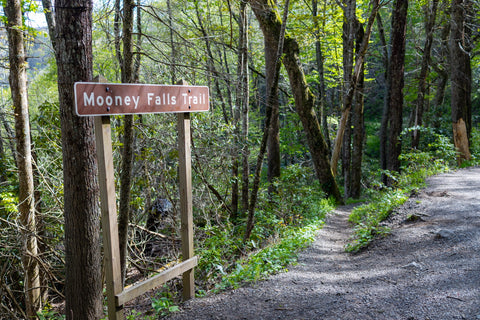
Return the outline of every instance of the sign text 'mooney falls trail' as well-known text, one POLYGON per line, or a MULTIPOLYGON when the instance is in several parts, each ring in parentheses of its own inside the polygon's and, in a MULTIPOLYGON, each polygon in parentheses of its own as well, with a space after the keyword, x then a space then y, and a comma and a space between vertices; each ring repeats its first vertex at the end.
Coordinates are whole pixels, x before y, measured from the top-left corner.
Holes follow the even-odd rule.
POLYGON ((112 84, 92 82, 77 82, 74 87, 75 91, 76 113, 80 116, 91 116, 129 114, 164 113, 180 113, 204 111, 209 111, 209 88, 204 86, 164 85, 140 84, 112 84))

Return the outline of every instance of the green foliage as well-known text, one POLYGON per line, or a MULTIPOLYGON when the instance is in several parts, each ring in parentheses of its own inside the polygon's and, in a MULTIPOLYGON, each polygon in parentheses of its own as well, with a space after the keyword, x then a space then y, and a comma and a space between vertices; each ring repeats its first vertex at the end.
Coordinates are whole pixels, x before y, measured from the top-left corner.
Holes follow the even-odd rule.
POLYGON ((400 189, 388 190, 380 194, 376 199, 372 199, 370 203, 354 208, 348 220, 357 226, 354 227, 354 240, 346 245, 346 250, 349 252, 355 252, 367 246, 374 238, 377 234, 385 234, 387 230, 379 226, 379 223, 387 218, 394 208, 404 203, 408 198, 404 191, 400 189))
MULTIPOLYGON (((439 173, 449 170, 449 164, 453 162, 455 154, 452 144, 443 136, 436 134, 429 133, 436 138, 429 142, 427 146, 428 151, 413 150, 410 152, 401 154, 400 159, 402 162, 402 170, 401 174, 389 172, 383 172, 398 182, 396 188, 388 188, 370 193, 373 195, 368 203, 354 208, 348 220, 355 225, 354 230, 354 235, 352 241, 346 245, 345 249, 349 252, 356 252, 369 245, 372 240, 377 236, 387 234, 389 230, 379 225, 379 223, 387 218, 394 209, 402 204, 408 199, 408 195, 423 186, 427 177, 439 173)), ((424 130, 426 134, 429 130, 424 130)))
POLYGON ((242 282, 259 280, 269 274, 283 270, 287 265, 295 260, 297 251, 307 245, 313 238, 314 232, 320 228, 325 214, 333 208, 333 203, 326 200, 317 183, 312 181, 312 173, 310 168, 305 168, 298 165, 285 167, 281 178, 271 186, 277 191, 269 197, 267 190, 269 186, 264 186, 261 191, 258 208, 255 213, 256 222, 250 240, 243 244, 244 223, 235 226, 228 222, 221 225, 208 225, 197 231, 202 240, 197 244, 197 251, 200 257, 199 264, 196 269, 196 279, 205 284, 200 290, 205 292, 213 288, 217 291, 232 287, 239 287, 242 282))
POLYGON ((42 310, 42 311, 37 313, 37 316, 39 320, 62 320, 66 318, 66 316, 59 313, 58 312, 57 310, 53 309, 51 305, 48 303, 47 303, 42 310))
POLYGON ((225 274, 215 288, 216 292, 224 290, 228 288, 237 288, 242 284, 246 282, 254 282, 266 278, 268 275, 285 270, 288 265, 294 263, 297 257, 297 253, 302 249, 308 246, 314 239, 317 231, 322 227, 323 223, 320 219, 302 228, 291 228, 286 231, 282 238, 278 242, 259 251, 254 253, 247 257, 236 262, 235 268, 230 274, 225 274))
POLYGON ((157 315, 162 317, 166 316, 171 313, 179 310, 179 307, 175 305, 173 301, 172 300, 173 295, 167 291, 165 291, 156 295, 156 297, 152 299, 152 307, 157 315))
POLYGON ((18 202, 18 198, 17 194, 10 191, 0 192, 0 216, 3 217, 7 217, 12 215, 15 217, 18 212, 18 207, 17 209, 18 202))

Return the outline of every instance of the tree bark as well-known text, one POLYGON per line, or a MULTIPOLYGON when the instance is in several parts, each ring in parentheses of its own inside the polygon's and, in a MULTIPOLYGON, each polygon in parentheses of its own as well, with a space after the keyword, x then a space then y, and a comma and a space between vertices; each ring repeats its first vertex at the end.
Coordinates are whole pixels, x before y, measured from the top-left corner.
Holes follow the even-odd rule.
POLYGON ((420 132, 417 128, 423 125, 423 117, 425 100, 425 96, 427 89, 427 79, 431 57, 431 50, 433 42, 433 37, 438 0, 433 0, 431 8, 430 9, 427 3, 426 7, 425 20, 426 18, 425 29, 426 37, 424 46, 420 72, 418 79, 418 92, 415 104, 415 109, 414 124, 415 128, 412 134, 412 148, 418 148, 420 140, 420 132))
MULTIPOLYGON (((403 117, 403 99, 404 77, 405 44, 406 38, 407 15, 408 7, 408 0, 395 0, 392 18, 392 31, 391 46, 390 69, 390 84, 388 130, 387 155, 387 170, 400 172, 400 162, 399 157, 401 153, 401 146, 402 146, 400 134, 402 129, 403 117)), ((394 181, 391 179, 387 179, 387 185, 393 185, 394 181)))
MULTIPOLYGON (((379 35, 382 47, 382 56, 384 72, 385 94, 381 120, 380 131, 380 168, 385 171, 387 167, 387 146, 388 124, 389 114, 390 86, 390 59, 388 51, 387 40, 386 42, 385 32, 382 20, 381 15, 378 15, 377 19, 377 23, 379 35)), ((382 181, 385 185, 387 183, 386 179, 386 175, 382 175, 382 181)))
MULTIPOLYGON (((297 113, 298 113, 305 131, 310 151, 318 180, 327 196, 332 196, 339 204, 343 202, 339 189, 329 165, 328 150, 325 140, 321 131, 320 124, 314 111, 315 103, 315 98, 308 86, 298 57, 299 49, 296 40, 286 36, 285 41, 283 63, 287 70, 295 101, 297 113)), ((280 36, 282 22, 278 14, 273 8, 269 0, 250 0, 251 6, 260 24, 263 33, 271 33, 280 36)))
MULTIPOLYGON (((352 118, 353 135, 352 140, 351 174, 351 180, 349 188, 349 197, 356 199, 360 198, 361 190, 362 164, 363 152, 363 147, 365 135, 364 120, 364 68, 365 70, 364 63, 361 67, 360 76, 358 80, 357 87, 354 100, 352 118)), ((356 51, 360 50, 361 43, 363 43, 364 33, 363 25, 358 24, 356 35, 356 51)))
POLYGON ((22 261, 24 272, 25 303, 27 316, 32 319, 36 319, 36 313, 41 310, 42 305, 41 296, 41 282, 39 268, 38 246, 36 237, 37 229, 37 223, 35 211, 34 184, 28 103, 27 88, 27 76, 26 69, 27 65, 24 44, 21 0, 8 0, 5 4, 4 10, 8 20, 7 29, 9 52, 10 74, 9 80, 13 104, 15 111, 15 131, 19 185, 19 203, 18 207, 19 213, 19 223, 21 227, 22 251, 22 261))
MULTIPOLYGON (((131 193, 134 146, 134 132, 133 128, 134 122, 134 115, 125 115, 124 120, 123 151, 122 149, 122 168, 120 178, 120 195, 118 219, 119 244, 122 280, 125 284, 128 250, 128 226, 130 219, 130 203, 131 193)), ((134 78, 133 65, 134 67, 132 34, 133 32, 133 12, 135 5, 133 0, 124 0, 123 7, 123 28, 122 39, 123 43, 122 74, 122 83, 132 83, 134 78)))
MULTIPOLYGON (((266 85, 266 101, 269 105, 272 111, 269 138, 268 137, 267 158, 267 179, 270 184, 281 175, 280 137, 280 111, 279 100, 278 79, 280 75, 276 68, 278 63, 277 51, 279 44, 279 39, 278 35, 263 32, 264 38, 265 65, 266 85)), ((269 190, 270 193, 275 192, 272 185, 270 185, 269 190)))
POLYGON ((371 12, 367 23, 364 40, 361 45, 359 50, 356 54, 355 68, 353 70, 353 75, 350 76, 349 87, 346 87, 344 93, 342 113, 332 153, 331 164, 332 171, 336 176, 336 170, 341 149, 344 134, 351 108, 356 88, 365 57, 368 47, 368 45, 374 22, 381 5, 379 0, 371 0, 370 4, 371 12))
POLYGON ((54 12, 52 6, 51 0, 42 0, 42 4, 45 17, 47 24, 49 37, 53 48, 55 52, 56 50, 55 23, 55 19, 54 12))
POLYGON ((472 4, 470 0, 453 0, 451 10, 450 58, 451 64, 451 115, 454 137, 454 145, 458 152, 457 160, 459 164, 471 158, 469 147, 469 142, 471 127, 471 111, 472 107, 471 96, 472 77, 470 59, 471 41, 467 24, 468 14, 471 14, 471 8, 472 4))
POLYGON ((58 84, 61 122, 64 181, 65 245, 66 255, 65 294, 66 300, 65 311, 67 319, 99 319, 102 315, 102 296, 100 238, 99 190, 97 178, 97 166, 93 119, 89 117, 77 117, 74 108, 74 81, 92 81, 92 2, 88 0, 55 0, 56 34, 56 54, 58 73, 58 84))
POLYGON ((322 46, 321 42, 320 25, 318 21, 320 19, 317 17, 318 11, 318 0, 312 0, 312 13, 314 22, 315 30, 315 46, 316 62, 318 75, 318 79, 317 88, 319 93, 318 106, 320 110, 320 119, 322 131, 329 150, 331 148, 330 135, 329 135, 327 118, 326 103, 326 89, 324 73, 324 58, 322 46))
POLYGON ((273 114, 273 110, 271 101, 275 99, 276 94, 272 89, 278 86, 278 82, 281 63, 281 56, 285 43, 286 21, 288 16, 289 0, 287 0, 285 4, 283 24, 277 12, 271 11, 267 14, 271 20, 272 17, 281 23, 278 27, 278 42, 276 63, 274 75, 273 73, 272 78, 277 83, 273 83, 271 87, 267 87, 266 113, 264 130, 257 160, 250 200, 246 228, 243 240, 244 244, 249 238, 254 226, 254 215, 260 182, 260 178, 263 164, 263 160, 267 146, 267 143, 269 138, 271 122, 273 114))
POLYGON ((333 166, 336 162, 337 152, 342 151, 342 171, 344 179, 344 197, 348 198, 350 194, 351 175, 351 120, 349 116, 354 101, 348 101, 349 97, 348 90, 354 90, 353 77, 352 73, 354 62, 354 48, 356 17, 356 0, 344 0, 343 15, 343 31, 342 35, 343 45, 343 82, 342 89, 343 105, 341 121, 339 128, 343 128, 343 132, 339 131, 340 136, 337 135, 337 140, 342 142, 343 148, 335 148, 332 157, 332 170, 335 176, 338 165, 333 166))

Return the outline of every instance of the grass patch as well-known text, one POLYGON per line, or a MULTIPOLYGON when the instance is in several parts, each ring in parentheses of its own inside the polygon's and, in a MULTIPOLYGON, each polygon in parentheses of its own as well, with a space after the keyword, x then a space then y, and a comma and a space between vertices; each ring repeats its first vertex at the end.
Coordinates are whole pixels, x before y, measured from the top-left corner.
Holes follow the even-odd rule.
POLYGON ((354 233, 351 240, 345 247, 346 252, 357 252, 367 247, 376 237, 388 234, 390 230, 385 227, 379 226, 380 222, 389 217, 393 210, 401 205, 408 199, 410 194, 425 186, 425 181, 428 176, 448 171, 449 165, 454 162, 455 152, 452 152, 453 146, 444 139, 438 139, 437 142, 430 145, 433 149, 427 152, 413 151, 409 153, 402 154, 401 159, 403 166, 401 175, 390 175, 396 177, 397 185, 393 188, 385 188, 381 191, 375 191, 370 193, 372 196, 368 203, 357 207, 353 210, 349 217, 349 221, 354 225, 354 233), (441 154, 437 151, 441 149, 441 154), (442 148, 438 148, 440 144, 442 148))

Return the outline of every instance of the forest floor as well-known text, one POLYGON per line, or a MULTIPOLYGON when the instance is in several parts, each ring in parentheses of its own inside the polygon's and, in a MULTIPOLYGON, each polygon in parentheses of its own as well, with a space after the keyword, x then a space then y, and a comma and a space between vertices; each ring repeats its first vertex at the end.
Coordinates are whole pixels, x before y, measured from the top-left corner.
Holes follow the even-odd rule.
POLYGON ((480 319, 480 168, 469 168, 428 178, 426 188, 414 195, 383 224, 391 228, 391 233, 387 236, 377 240, 362 252, 354 254, 346 253, 344 249, 352 230, 347 219, 352 206, 339 207, 328 219, 313 245, 299 255, 298 263, 287 271, 239 289, 192 300, 182 305, 180 311, 171 315, 169 319, 353 319, 449 319, 480 319), (419 219, 410 222, 412 215, 419 219))

